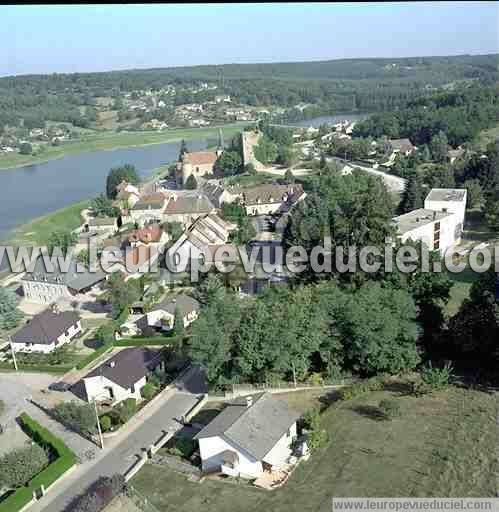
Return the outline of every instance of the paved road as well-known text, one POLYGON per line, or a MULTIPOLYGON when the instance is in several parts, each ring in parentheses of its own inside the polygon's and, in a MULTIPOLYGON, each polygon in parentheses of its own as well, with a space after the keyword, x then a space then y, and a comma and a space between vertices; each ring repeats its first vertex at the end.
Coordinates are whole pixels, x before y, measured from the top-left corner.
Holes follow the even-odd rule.
POLYGON ((85 462, 55 485, 48 494, 30 508, 30 512, 63 512, 70 502, 77 496, 82 493, 101 476, 110 476, 116 473, 124 473, 140 458, 140 454, 167 432, 174 432, 181 429, 182 425, 179 420, 199 401, 199 393, 206 390, 202 373, 195 369, 177 382, 177 387, 169 391, 142 416, 138 415, 132 419, 129 428, 117 436, 106 440, 106 447, 104 451, 98 451, 97 456, 94 460, 85 462))

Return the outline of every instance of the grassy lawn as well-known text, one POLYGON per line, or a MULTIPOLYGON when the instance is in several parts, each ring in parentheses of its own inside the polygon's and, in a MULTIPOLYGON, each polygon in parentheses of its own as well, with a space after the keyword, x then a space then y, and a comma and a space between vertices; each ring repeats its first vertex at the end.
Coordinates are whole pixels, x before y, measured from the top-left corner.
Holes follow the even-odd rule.
POLYGON ((80 214, 81 210, 89 206, 89 201, 83 201, 71 205, 67 207, 37 218, 32 221, 17 228, 12 232, 8 241, 4 244, 15 245, 45 245, 49 237, 54 231, 59 230, 69 231, 74 229, 81 225, 82 221, 80 214))
MULTIPOLYGON (((62 143, 60 146, 47 146, 45 151, 37 155, 21 155, 17 153, 0 155, 0 169, 17 167, 29 164, 44 162, 67 155, 86 151, 105 150, 171 142, 178 142, 183 139, 188 140, 200 138, 216 137, 220 127, 212 127, 208 128, 195 128, 166 130, 162 132, 152 131, 131 132, 127 133, 105 132, 96 132, 86 135, 82 135, 81 139, 62 143)), ((228 140, 238 132, 242 131, 245 124, 229 124, 222 127, 225 139, 228 140)))
MULTIPOLYGON (((450 299, 446 306, 446 311, 449 317, 457 313, 463 301, 469 297, 470 289, 474 281, 478 279, 479 275, 472 270, 468 265, 462 273, 447 273, 454 284, 450 292, 450 299)), ((498 236, 490 230, 485 223, 483 217, 483 213, 477 209, 473 209, 466 212, 466 220, 462 244, 466 246, 474 246, 486 241, 492 240, 498 236)))
POLYGON ((448 272, 448 277, 453 281, 453 285, 450 291, 450 297, 445 308, 448 317, 454 316, 459 310, 464 300, 468 298, 472 284, 478 279, 479 275, 472 270, 468 265, 462 273, 454 273, 448 272))
MULTIPOLYGON (((206 480, 200 484, 190 482, 184 477, 162 466, 160 471, 152 464, 146 465, 132 481, 133 485, 161 511, 189 512, 195 510, 210 512, 246 512, 258 510, 270 510, 274 512, 303 511, 330 511, 331 496, 456 496, 495 496, 496 488, 495 472, 498 465, 495 455, 498 426, 496 421, 498 406, 497 397, 483 392, 453 388, 434 395, 418 398, 404 394, 403 386, 393 386, 392 390, 376 392, 349 402, 336 402, 323 412, 323 422, 330 435, 329 445, 299 465, 286 486, 271 492, 263 491, 244 484, 235 484, 206 480), (375 411, 380 399, 397 397, 401 404, 402 416, 391 421, 380 420, 375 411)), ((316 401, 317 397, 306 396, 304 401, 296 394, 289 394, 289 400, 303 408, 309 399, 316 401)))

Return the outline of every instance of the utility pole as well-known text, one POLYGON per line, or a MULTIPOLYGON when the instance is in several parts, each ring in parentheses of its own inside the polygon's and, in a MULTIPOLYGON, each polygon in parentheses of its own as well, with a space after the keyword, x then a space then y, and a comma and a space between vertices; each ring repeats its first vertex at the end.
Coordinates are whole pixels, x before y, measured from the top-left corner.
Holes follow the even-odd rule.
POLYGON ((18 367, 16 358, 15 353, 14 347, 13 346, 11 337, 9 335, 9 339, 12 356, 14 364, 15 370, 18 371, 18 367))
POLYGON ((101 447, 102 450, 104 450, 104 442, 99 419, 97 407, 95 399, 93 401, 96 418, 98 431, 101 447))

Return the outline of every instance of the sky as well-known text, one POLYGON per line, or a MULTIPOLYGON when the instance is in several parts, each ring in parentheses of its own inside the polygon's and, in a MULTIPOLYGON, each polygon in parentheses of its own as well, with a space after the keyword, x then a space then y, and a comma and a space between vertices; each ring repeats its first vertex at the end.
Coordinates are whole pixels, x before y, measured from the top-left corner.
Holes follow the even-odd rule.
POLYGON ((499 53, 499 2, 409 2, 404 3, 342 3, 180 4, 104 5, 0 6, 0 76, 35 73, 102 71, 122 69, 232 63, 300 61, 371 57, 391 57, 499 53))

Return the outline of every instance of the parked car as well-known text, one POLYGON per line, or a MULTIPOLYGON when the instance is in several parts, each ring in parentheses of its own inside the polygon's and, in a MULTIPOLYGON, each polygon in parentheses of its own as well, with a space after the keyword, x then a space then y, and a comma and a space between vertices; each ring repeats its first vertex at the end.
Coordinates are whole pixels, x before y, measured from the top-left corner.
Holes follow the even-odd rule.
POLYGON ((65 383, 67 382, 59 381, 61 382, 56 382, 49 385, 48 389, 52 391, 56 391, 63 392, 67 391, 71 388, 71 384, 65 383))

